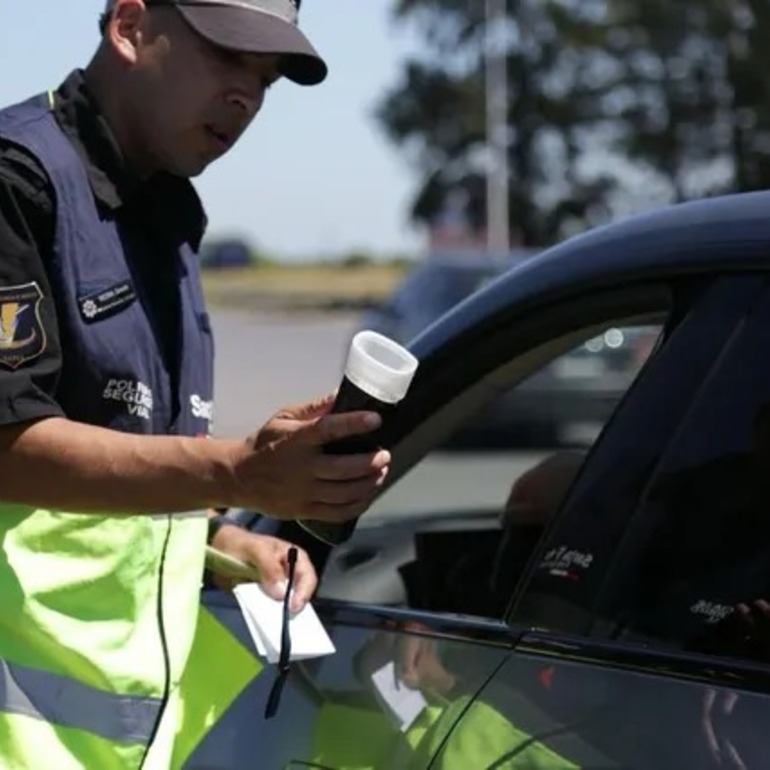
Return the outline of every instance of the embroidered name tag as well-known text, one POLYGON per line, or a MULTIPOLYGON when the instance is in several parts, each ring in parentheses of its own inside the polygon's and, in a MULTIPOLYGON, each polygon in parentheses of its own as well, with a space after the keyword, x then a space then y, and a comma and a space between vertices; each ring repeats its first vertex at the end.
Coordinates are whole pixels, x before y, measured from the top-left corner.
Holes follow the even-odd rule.
POLYGON ((125 281, 112 287, 78 297, 78 304, 82 318, 87 324, 113 315, 131 303, 136 299, 136 293, 131 281, 125 281))

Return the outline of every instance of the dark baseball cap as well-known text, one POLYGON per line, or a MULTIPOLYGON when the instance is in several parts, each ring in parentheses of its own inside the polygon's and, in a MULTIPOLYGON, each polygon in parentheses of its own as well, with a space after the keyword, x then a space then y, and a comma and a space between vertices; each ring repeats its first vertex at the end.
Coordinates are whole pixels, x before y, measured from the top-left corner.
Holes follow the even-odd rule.
MULTIPOLYGON (((279 71, 285 78, 302 85, 315 85, 321 83, 327 76, 327 65, 298 26, 299 7, 301 0, 144 0, 147 7, 174 6, 196 32, 214 44, 222 48, 250 53, 276 55, 280 57, 279 71)), ((116 0, 108 0, 106 11, 111 11, 116 0)))

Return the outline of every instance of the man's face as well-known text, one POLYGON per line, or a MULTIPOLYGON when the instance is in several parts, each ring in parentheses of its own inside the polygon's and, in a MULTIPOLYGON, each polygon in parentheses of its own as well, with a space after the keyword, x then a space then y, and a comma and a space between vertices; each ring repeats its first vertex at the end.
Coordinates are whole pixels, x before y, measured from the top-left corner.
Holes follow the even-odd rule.
POLYGON ((161 7, 144 10, 135 42, 126 100, 131 112, 123 117, 130 128, 130 155, 151 170, 162 170, 184 177, 196 176, 234 145, 261 108, 267 88, 277 79, 278 57, 233 52, 218 48, 196 33, 174 8, 161 7))

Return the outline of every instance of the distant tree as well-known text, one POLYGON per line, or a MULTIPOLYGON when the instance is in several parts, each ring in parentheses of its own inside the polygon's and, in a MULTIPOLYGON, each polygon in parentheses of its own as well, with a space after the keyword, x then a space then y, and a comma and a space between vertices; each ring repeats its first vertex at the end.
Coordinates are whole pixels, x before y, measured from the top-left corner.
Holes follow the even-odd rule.
MULTIPOLYGON (((509 147, 512 232, 526 245, 542 245, 604 220, 618 211, 728 191, 770 187, 770 70, 765 62, 770 48, 770 2, 756 0, 508 0, 509 147)), ((484 2, 480 0, 395 0, 394 18, 415 26, 425 41, 423 52, 405 63, 400 80, 380 101, 376 115, 389 138, 410 156, 420 181, 411 212, 417 222, 430 222, 440 211, 451 190, 465 191, 471 224, 482 228, 485 218, 484 2)))
POLYGON ((354 269, 368 266, 374 261, 374 257, 370 254, 362 251, 351 251, 351 252, 343 256, 340 261, 341 265, 346 268, 354 269))
MULTIPOLYGON (((561 233, 603 219, 617 181, 602 168, 588 169, 581 166, 590 132, 600 123, 588 45, 603 31, 574 7, 547 0, 519 0, 511 3, 508 23, 509 137, 511 227, 523 245, 539 245, 551 241, 561 233)), ((411 211, 416 221, 429 221, 436 215, 451 190, 460 189, 467 193, 469 218, 475 227, 482 227, 486 218, 485 180, 484 3, 455 0, 400 0, 395 7, 396 18, 416 24, 427 41, 424 55, 406 62, 400 83, 383 98, 377 114, 388 136, 410 154, 422 180, 411 211)))

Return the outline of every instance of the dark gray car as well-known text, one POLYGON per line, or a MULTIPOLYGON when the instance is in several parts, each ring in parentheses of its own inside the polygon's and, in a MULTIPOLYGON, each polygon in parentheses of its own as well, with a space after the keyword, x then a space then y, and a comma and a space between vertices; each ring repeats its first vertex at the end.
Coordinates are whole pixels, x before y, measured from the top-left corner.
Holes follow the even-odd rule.
MULTIPOLYGON (((187 770, 312 768, 402 770, 492 768, 681 770, 725 767, 766 768, 770 754, 770 482, 770 193, 756 193, 678 206, 593 232, 557 247, 475 295, 418 338, 411 347, 422 362, 415 383, 386 430, 395 463, 379 505, 388 506, 392 532, 402 523, 413 547, 391 568, 405 589, 397 605, 319 599, 317 609, 338 651, 334 655, 293 664, 274 720, 262 718, 277 667, 248 664, 228 710, 189 755, 187 770), (508 489, 540 465, 540 456, 454 455, 448 463, 434 450, 478 408, 603 330, 652 324, 662 330, 659 341, 568 481, 553 479, 562 489, 546 514, 502 513, 508 489), (410 518, 431 509, 444 518, 424 517, 424 526, 410 518), (453 530, 449 513, 461 515, 453 530), (423 472, 425 483, 409 486, 423 472)), ((214 590, 204 592, 204 613, 212 614, 240 645, 241 654, 212 657, 207 675, 213 692, 234 680, 244 659, 258 659, 233 598, 214 590)), ((379 539, 368 540, 369 554, 354 551, 355 539, 331 556, 348 557, 348 581, 365 560, 380 558, 379 539)), ((286 524, 278 532, 301 541, 302 532, 286 524)), ((314 550, 320 567, 330 554, 314 550)))

